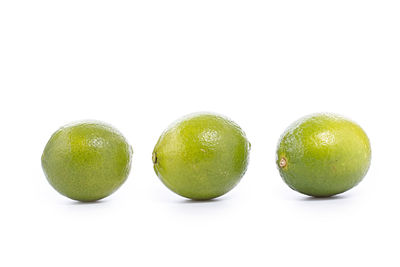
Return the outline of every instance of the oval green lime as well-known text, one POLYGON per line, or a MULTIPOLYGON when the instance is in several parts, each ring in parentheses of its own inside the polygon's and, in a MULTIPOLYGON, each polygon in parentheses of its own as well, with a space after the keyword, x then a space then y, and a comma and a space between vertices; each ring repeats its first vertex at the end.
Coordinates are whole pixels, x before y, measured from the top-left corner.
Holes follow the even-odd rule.
POLYGON ((59 129, 52 135, 45 148, 41 160, 43 169, 49 183, 61 194, 69 198, 80 201, 85 202, 95 201, 106 197, 113 193, 122 185, 129 175, 131 164, 132 149, 121 133, 111 126, 101 122, 93 121, 86 121, 67 125, 59 129))
POLYGON ((319 197, 329 197, 346 191, 357 185, 363 178, 366 174, 369 168, 371 160, 371 151, 369 139, 361 127, 355 123, 341 116, 333 114, 321 113, 307 116, 300 119, 287 128, 281 137, 278 146, 276 163, 281 176, 288 186, 296 191, 310 196, 319 197))
POLYGON ((216 198, 226 193, 236 186, 246 171, 248 165, 250 145, 245 134, 239 126, 231 120, 219 115, 208 113, 197 113, 186 116, 172 124, 161 136, 155 146, 152 157, 155 172, 164 184, 172 191, 184 197, 195 200, 206 200, 216 198))

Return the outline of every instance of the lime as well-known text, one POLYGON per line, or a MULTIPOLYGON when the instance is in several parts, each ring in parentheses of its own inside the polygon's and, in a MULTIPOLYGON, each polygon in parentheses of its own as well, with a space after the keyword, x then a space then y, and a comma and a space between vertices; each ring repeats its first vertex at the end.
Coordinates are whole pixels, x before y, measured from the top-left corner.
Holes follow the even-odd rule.
POLYGON ((238 183, 245 172, 247 167, 249 156, 250 144, 247 140, 245 134, 237 124, 226 118, 218 115, 207 113, 197 113, 189 115, 174 123, 161 135, 153 151, 153 156, 154 170, 163 183, 170 189, 176 193, 184 197, 196 200, 206 200, 218 197, 228 192, 238 183))
POLYGON ((332 114, 314 114, 309 116, 302 118, 291 125, 283 134, 278 145, 276 162, 281 176, 288 186, 297 191, 304 194, 316 197, 327 197, 347 191, 358 184, 366 174, 369 168, 371 159, 371 151, 369 139, 360 126, 353 122, 340 116, 332 114))
POLYGON ((61 128, 52 135, 45 148, 42 157, 42 167, 49 182, 59 193, 72 199, 85 202, 94 201, 107 197, 119 188, 127 178, 130 170, 132 150, 124 137, 114 128, 106 124, 92 121, 87 121, 67 125, 61 128))

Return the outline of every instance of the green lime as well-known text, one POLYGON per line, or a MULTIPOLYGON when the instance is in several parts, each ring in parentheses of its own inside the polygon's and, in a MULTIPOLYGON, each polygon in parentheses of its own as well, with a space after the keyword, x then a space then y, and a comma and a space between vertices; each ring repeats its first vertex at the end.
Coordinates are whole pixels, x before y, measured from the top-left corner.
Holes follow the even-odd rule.
POLYGON ((92 122, 88 121, 67 125, 61 128, 52 135, 45 148, 42 157, 42 166, 45 174, 50 184, 61 194, 75 200, 86 202, 95 201, 107 197, 119 188, 127 178, 130 170, 132 150, 127 141, 117 130, 110 126, 99 122, 92 122))
POLYGON ((238 183, 245 172, 247 167, 249 156, 250 144, 246 138, 245 134, 238 125, 228 119, 218 115, 206 113, 198 113, 189 115, 174 123, 162 134, 155 147, 153 153, 154 170, 163 183, 170 189, 176 193, 184 197, 196 200, 206 200, 218 197, 228 192, 238 183))
POLYGON ((277 164, 280 174, 289 187, 301 193, 316 197, 326 197, 338 194, 346 191, 357 185, 363 178, 366 174, 369 168, 371 159, 371 151, 369 139, 361 127, 355 123, 340 116, 332 114, 315 114, 302 118, 288 127, 281 137, 277 151, 277 164))

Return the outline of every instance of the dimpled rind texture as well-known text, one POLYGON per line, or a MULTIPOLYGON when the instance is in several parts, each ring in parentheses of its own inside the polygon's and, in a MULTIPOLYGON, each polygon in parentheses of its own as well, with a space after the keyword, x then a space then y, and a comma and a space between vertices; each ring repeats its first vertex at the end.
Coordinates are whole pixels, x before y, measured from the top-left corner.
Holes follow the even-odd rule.
POLYGON ((162 135, 154 148, 153 155, 154 170, 163 183, 174 192, 186 198, 197 200, 206 200, 218 197, 226 193, 236 186, 246 171, 248 163, 249 157, 250 144, 247 140, 245 134, 238 125, 226 118, 215 114, 207 113, 195 113, 187 116, 176 122, 167 129, 162 135))
POLYGON ((360 126, 353 122, 338 115, 325 113, 320 114, 315 114, 302 118, 291 125, 282 135, 278 145, 276 162, 281 176, 286 183, 293 189, 299 192, 310 196, 319 197, 327 197, 347 191, 357 185, 363 178, 366 174, 369 168, 371 160, 371 151, 369 139, 360 126), (281 160, 286 161, 286 165, 280 166, 281 160))
POLYGON ((95 201, 107 197, 115 191, 124 183, 128 176, 130 171, 132 150, 125 138, 114 128, 104 123, 93 121, 86 121, 67 125, 61 128, 52 135, 45 148, 42 157, 42 167, 49 183, 60 193, 65 196, 72 199, 85 202, 95 201))

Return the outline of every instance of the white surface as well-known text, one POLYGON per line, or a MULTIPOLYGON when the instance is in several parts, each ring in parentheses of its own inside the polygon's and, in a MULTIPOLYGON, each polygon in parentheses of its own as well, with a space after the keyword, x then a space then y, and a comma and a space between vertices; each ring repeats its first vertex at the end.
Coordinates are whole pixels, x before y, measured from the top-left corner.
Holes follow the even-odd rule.
POLYGON ((224 1, 220 0, 74 1, 35 1, 1 0, 0 5, 0 106, 1 116, 0 149, 1 175, 0 266, 299 266, 399 266, 398 248, 399 244, 399 131, 400 11, 400 1, 319 1, 224 1), (252 144, 251 159, 247 174, 235 189, 216 201, 199 203, 188 201, 172 193, 161 184, 152 169, 151 152, 161 132, 175 119, 195 111, 209 111, 221 113, 233 119, 245 130, 252 144), (364 181, 351 191, 330 200, 313 200, 290 190, 282 181, 275 166, 275 149, 279 136, 291 122, 306 114, 323 111, 343 114, 359 123, 370 137, 373 151, 372 166, 364 181), (40 159, 42 151, 51 134, 64 124, 80 119, 97 119, 113 124, 126 136, 134 148, 133 167, 128 181, 112 196, 98 203, 80 204, 63 197, 50 187, 41 171, 40 159))

